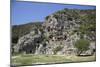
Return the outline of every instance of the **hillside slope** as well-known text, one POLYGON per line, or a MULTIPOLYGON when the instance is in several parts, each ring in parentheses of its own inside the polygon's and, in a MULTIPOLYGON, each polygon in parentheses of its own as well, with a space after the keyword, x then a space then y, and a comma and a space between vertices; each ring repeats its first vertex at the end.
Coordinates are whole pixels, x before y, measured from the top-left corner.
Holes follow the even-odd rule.
POLYGON ((38 27, 41 27, 43 22, 32 22, 30 23, 18 25, 13 25, 12 28, 12 43, 17 43, 18 39, 23 36, 27 34, 31 31, 38 27))
MULTIPOLYGON (((17 35, 19 37, 16 45, 12 47, 12 53, 16 53, 37 54, 52 54, 69 55, 93 55, 95 51, 95 42, 96 34, 95 36, 96 28, 96 15, 96 11, 94 10, 86 10, 70 9, 64 9, 59 11, 58 11, 50 15, 45 18, 45 22, 41 25, 42 24, 29 27, 24 28, 26 27, 21 28, 22 30, 19 32, 13 33, 12 35, 17 34, 15 33, 19 33, 21 34, 17 35), (75 42, 79 42, 79 46, 77 48, 75 44, 78 44, 75 42), (88 44, 85 46, 80 46, 83 41, 83 45, 88 44), (78 50, 81 48, 82 48, 82 50, 78 50), (25 34, 22 33, 24 32, 25 34), (35 28, 33 27, 35 26, 35 28), (85 42, 87 43, 84 43, 85 42), (86 48, 88 49, 85 49, 86 48)), ((19 28, 21 27, 17 27, 19 28)), ((21 29, 17 29, 19 30, 21 29)))

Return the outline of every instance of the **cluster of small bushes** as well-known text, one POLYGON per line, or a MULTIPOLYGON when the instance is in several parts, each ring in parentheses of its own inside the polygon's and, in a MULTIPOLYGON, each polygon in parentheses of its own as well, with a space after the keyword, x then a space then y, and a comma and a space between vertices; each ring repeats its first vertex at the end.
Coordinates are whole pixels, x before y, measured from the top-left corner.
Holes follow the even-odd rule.
POLYGON ((81 39, 77 41, 76 40, 75 47, 78 49, 77 54, 79 55, 84 51, 88 50, 89 48, 90 43, 89 40, 81 39))

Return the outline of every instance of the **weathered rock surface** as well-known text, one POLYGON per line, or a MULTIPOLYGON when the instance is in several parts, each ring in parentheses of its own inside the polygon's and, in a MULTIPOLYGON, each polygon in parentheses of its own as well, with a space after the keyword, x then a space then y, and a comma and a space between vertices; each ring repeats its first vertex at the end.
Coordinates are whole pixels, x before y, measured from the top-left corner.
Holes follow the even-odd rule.
MULTIPOLYGON (((37 28, 38 32, 36 35, 34 30, 29 33, 30 34, 25 35, 19 39, 17 44, 18 45, 14 46, 14 52, 23 52, 27 53, 40 54, 53 54, 68 55, 77 55, 77 48, 75 48, 75 42, 81 38, 81 33, 77 31, 79 29, 81 22, 82 24, 81 19, 76 19, 78 16, 75 17, 68 14, 62 14, 64 13, 59 14, 56 14, 56 13, 49 16, 47 17, 49 18, 46 18, 45 22, 42 24, 44 33, 40 33, 42 32, 38 29, 37 28)), ((91 41, 89 48, 89 50, 82 52, 82 55, 92 55, 93 53, 94 51, 95 53, 95 41, 93 42, 91 41)), ((91 38, 84 34, 83 37, 85 39, 95 40, 95 36, 93 37, 91 37, 91 38)))

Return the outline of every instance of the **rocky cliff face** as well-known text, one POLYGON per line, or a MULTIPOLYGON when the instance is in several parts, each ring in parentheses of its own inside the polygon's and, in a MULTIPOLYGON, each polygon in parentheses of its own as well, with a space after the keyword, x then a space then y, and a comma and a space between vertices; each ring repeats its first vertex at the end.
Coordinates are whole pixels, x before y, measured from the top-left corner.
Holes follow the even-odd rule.
MULTIPOLYGON (((14 52, 32 53, 35 54, 52 54, 69 55, 77 55, 77 48, 75 46, 75 42, 80 39, 82 38, 85 39, 90 40, 90 45, 88 50, 83 52, 82 54, 86 55, 90 55, 93 54, 93 53, 95 49, 95 35, 90 37, 91 36, 88 36, 85 32, 84 34, 80 31, 79 31, 82 24, 86 24, 87 22, 85 22, 80 18, 84 16, 85 16, 89 15, 88 14, 84 12, 83 14, 81 11, 77 10, 71 10, 65 9, 60 11, 59 11, 51 15, 47 16, 45 22, 43 23, 41 29, 37 28, 37 30, 34 30, 30 32, 30 33, 19 38, 18 43, 12 48, 14 48, 14 52)), ((89 32, 94 34, 96 32, 93 30, 89 30, 89 32)), ((93 13, 92 11, 89 12, 93 13)), ((89 22, 88 20, 88 24, 89 22)))

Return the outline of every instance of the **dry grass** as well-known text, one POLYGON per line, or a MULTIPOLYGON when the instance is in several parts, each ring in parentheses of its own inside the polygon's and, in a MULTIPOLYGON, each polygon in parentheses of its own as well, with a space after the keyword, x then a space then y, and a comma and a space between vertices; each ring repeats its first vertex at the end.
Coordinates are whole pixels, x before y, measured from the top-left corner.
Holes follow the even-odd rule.
POLYGON ((72 56, 58 55, 35 55, 29 54, 27 55, 23 55, 13 56, 11 59, 11 64, 14 65, 25 65, 38 64, 42 64, 55 63, 63 63, 76 62, 84 62, 87 61, 85 62, 90 61, 95 61, 96 59, 95 60, 95 55, 91 56, 86 56, 84 57, 80 56, 82 57, 76 56, 72 56))

